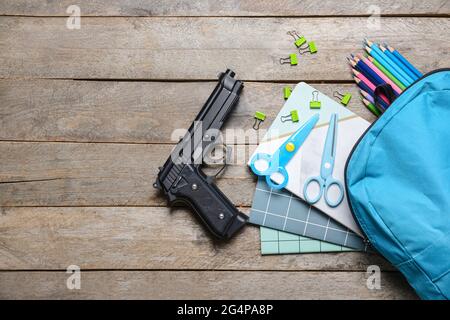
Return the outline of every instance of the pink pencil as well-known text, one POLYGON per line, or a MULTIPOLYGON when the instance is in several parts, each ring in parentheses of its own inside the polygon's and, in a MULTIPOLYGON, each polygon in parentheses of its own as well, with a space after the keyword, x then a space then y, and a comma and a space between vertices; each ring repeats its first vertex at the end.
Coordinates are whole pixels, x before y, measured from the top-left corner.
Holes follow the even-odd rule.
MULTIPOLYGON (((353 72, 356 77, 357 77, 365 84, 371 89, 369 90, 375 91, 376 87, 371 81, 366 78, 363 74, 359 72, 354 69, 352 69, 353 72)), ((390 103, 386 96, 381 94, 380 97, 383 101, 385 101, 389 106, 390 104, 390 103)))
POLYGON ((390 84, 394 91, 395 91, 399 94, 403 91, 390 79, 373 64, 370 60, 366 58, 361 55, 357 56, 367 65, 378 75, 387 83, 390 84))

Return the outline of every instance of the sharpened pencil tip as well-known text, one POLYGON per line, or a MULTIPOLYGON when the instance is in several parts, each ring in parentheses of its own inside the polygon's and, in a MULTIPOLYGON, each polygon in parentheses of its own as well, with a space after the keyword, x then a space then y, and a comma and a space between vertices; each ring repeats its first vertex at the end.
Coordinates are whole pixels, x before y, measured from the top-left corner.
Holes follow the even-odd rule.
POLYGON ((367 46, 365 46, 365 50, 369 53, 371 52, 371 48, 367 46))
POLYGON ((353 77, 355 82, 358 84, 362 81, 358 78, 354 76, 355 77, 353 77))
POLYGON ((366 38, 364 39, 366 43, 370 46, 372 46, 373 42, 369 40, 366 38))
POLYGON ((354 73, 356 76, 360 74, 358 71, 352 68, 353 75, 354 73))

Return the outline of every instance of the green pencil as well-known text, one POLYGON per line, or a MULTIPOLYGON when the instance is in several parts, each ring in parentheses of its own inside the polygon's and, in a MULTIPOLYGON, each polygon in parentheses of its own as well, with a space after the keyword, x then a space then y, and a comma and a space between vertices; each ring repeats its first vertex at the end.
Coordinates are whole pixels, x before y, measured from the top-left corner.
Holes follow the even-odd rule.
POLYGON ((382 72, 396 84, 401 90, 405 90, 407 88, 402 83, 385 68, 374 58, 370 56, 368 56, 368 59, 382 72))
POLYGON ((373 104, 366 99, 364 98, 362 98, 363 103, 367 106, 366 107, 376 116, 379 117, 381 114, 380 110, 373 104))

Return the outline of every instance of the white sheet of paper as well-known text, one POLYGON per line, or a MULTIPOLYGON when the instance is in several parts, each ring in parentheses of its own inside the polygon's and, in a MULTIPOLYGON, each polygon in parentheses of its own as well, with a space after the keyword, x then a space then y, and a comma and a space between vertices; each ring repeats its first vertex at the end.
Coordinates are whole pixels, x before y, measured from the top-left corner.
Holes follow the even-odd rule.
MULTIPOLYGON (((354 145, 370 124, 344 107, 334 100, 319 92, 319 99, 322 105, 320 109, 310 109, 309 103, 312 99, 312 92, 316 89, 302 82, 297 85, 281 110, 264 138, 252 156, 256 153, 264 153, 273 154, 285 140, 310 118, 314 113, 320 113, 320 119, 304 143, 286 166, 289 177, 286 189, 305 200, 303 190, 305 181, 312 176, 319 176, 324 146, 331 114, 336 113, 340 116, 338 118, 336 156, 332 176, 336 179, 340 180, 345 188, 344 172, 347 159, 354 145), (287 122, 281 122, 281 117, 289 114, 292 109, 297 109, 300 119, 299 123, 287 122)), ((345 194, 342 202, 337 208, 332 208, 327 205, 323 197, 314 205, 319 209, 334 219, 358 234, 363 235, 354 219, 349 207, 345 194)), ((332 200, 337 198, 332 196, 337 194, 337 188, 331 188, 329 195, 332 200)), ((312 184, 309 195, 313 196, 318 188, 312 184)))

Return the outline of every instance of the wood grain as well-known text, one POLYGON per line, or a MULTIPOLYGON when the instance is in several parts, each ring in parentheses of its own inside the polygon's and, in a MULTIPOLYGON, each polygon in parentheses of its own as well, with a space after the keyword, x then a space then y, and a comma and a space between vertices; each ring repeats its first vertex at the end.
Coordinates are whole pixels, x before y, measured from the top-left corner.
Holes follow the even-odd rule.
MULTIPOLYGON (((2 142, 0 146, 0 206, 140 206, 166 205, 166 201, 153 186, 159 166, 163 165, 172 150, 173 145, 143 144, 97 144, 75 143, 10 143, 2 142)), ((238 206, 247 206, 251 203, 255 181, 244 161, 240 160, 242 164, 236 165, 230 164, 224 174, 216 183, 238 206)), ((239 160, 244 154, 248 155, 255 149, 245 147, 240 152, 239 160)))
MULTIPOLYGON (((424 14, 429 15, 450 13, 450 3, 446 0, 434 0, 422 1, 400 0, 379 1, 375 2, 368 0, 344 0, 338 1, 324 0, 319 2, 315 0, 284 0, 278 1, 262 0, 258 1, 248 0, 225 0, 219 1, 193 0, 154 0, 150 1, 132 0, 79 0, 75 3, 80 7, 82 16, 306 16, 329 15, 370 15, 378 12, 377 7, 382 15, 424 14)), ((24 0, 3 0, 0 4, 0 14, 7 15, 54 16, 65 16, 67 8, 74 3, 70 0, 61 0, 56 3, 43 0, 36 0, 32 2, 24 0)))
MULTIPOLYGON (((214 88, 216 82, 127 82, 103 81, 41 80, 0 80, 0 140, 35 141, 112 142, 153 143, 173 143, 178 141, 178 136, 172 137, 175 129, 187 129, 214 88)), ((242 130, 252 135, 246 142, 256 143, 263 133, 252 130, 255 111, 263 111, 267 116, 267 121, 260 128, 267 129, 284 103, 282 88, 287 84, 246 82, 239 103, 228 120, 224 129, 242 130)), ((355 84, 314 84, 315 87, 331 97, 335 91, 352 93, 354 97, 349 106, 350 109, 369 121, 376 119, 362 104, 355 84)), ((246 141, 234 141, 239 144, 246 141)), ((288 84, 292 87, 296 84, 288 84)))
POLYGON ((67 30, 65 18, 0 17, 0 77, 76 78, 119 79, 182 79, 197 80, 202 79, 215 80, 217 73, 229 67, 235 70, 241 79, 274 81, 323 80, 332 81, 352 79, 345 57, 362 49, 361 42, 365 36, 377 41, 388 42, 404 54, 423 72, 442 67, 447 67, 450 59, 450 40, 446 33, 441 31, 450 29, 450 19, 436 18, 381 18, 379 28, 375 28, 364 18, 190 18, 84 18, 80 30, 67 30), (292 29, 302 30, 307 38, 316 42, 318 54, 301 56, 298 66, 280 65, 278 59, 296 51, 287 32, 292 29), (426 48, 433 48, 433 55, 428 54, 426 48))
POLYGON ((226 270, 309 270, 365 271, 369 265, 379 265, 383 271, 390 270, 394 268, 378 255, 352 252, 327 254, 260 256, 259 227, 248 226, 234 238, 227 242, 213 240, 189 211, 180 209, 172 210, 166 207, 134 208, 79 208, 2 208, 0 216, 0 270, 65 270, 70 264, 75 264, 84 269, 109 269, 226 270))
POLYGON ((0 299, 7 299, 246 299, 405 299, 418 299, 399 273, 381 273, 381 290, 369 290, 366 285, 367 277, 366 272, 249 272, 241 271, 237 272, 215 271, 109 271, 81 272, 81 290, 67 290, 66 282, 69 275, 64 272, 0 272, 0 299))

